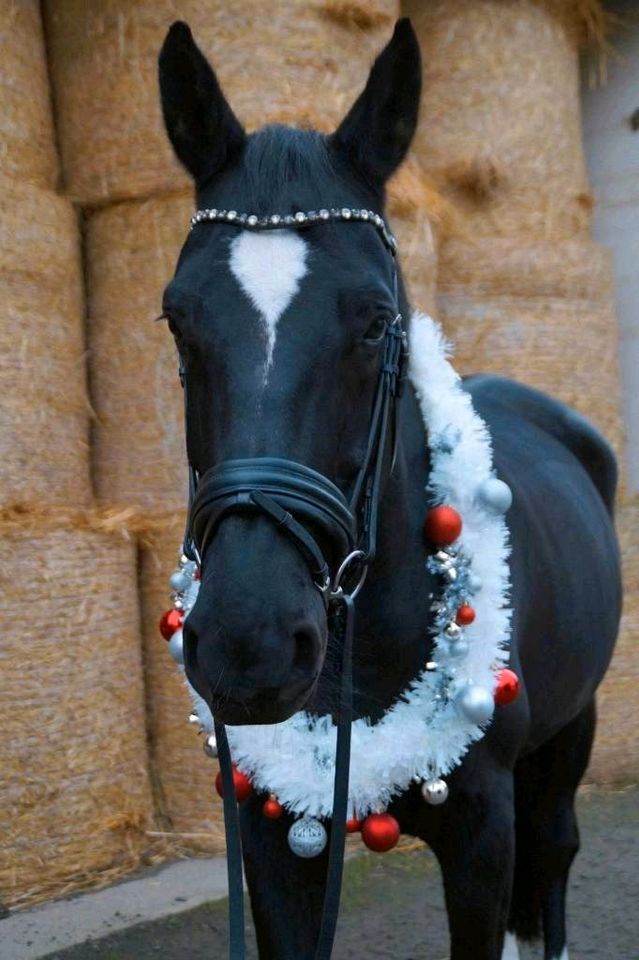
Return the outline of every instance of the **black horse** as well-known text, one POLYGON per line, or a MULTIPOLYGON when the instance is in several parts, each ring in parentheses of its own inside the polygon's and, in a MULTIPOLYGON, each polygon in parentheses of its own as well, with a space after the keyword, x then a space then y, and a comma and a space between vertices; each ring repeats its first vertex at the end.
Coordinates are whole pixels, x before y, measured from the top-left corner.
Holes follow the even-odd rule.
MULTIPOLYGON (((449 781, 450 796, 443 806, 427 806, 416 785, 390 806, 403 831, 427 841, 441 864, 450 926, 452 960, 493 960, 517 955, 515 938, 534 939, 543 924, 546 960, 566 960, 565 897, 569 868, 579 846, 573 798, 588 761, 595 725, 595 692, 611 658, 620 614, 619 560, 612 521, 617 466, 606 441, 580 416, 555 400, 507 379, 478 375, 464 381, 476 408, 491 429, 496 470, 515 492, 510 513, 513 626, 511 664, 523 680, 518 701, 497 713, 484 739, 473 746, 449 781)), ((394 312, 391 261, 376 230, 364 223, 258 235, 220 224, 190 233, 163 303, 187 375, 187 455, 199 474, 230 458, 276 456, 307 464, 347 491, 362 461, 380 362, 379 339, 394 312)), ((420 51, 410 23, 403 19, 374 65, 363 93, 332 136, 273 125, 246 136, 185 24, 172 26, 160 55, 160 80, 165 123, 176 154, 194 178, 198 207, 255 212, 259 215, 336 207, 383 210, 385 182, 406 155, 416 125, 421 83, 420 51)), ((322 714, 334 708, 336 678, 324 604, 300 552, 264 515, 227 516, 208 548, 199 599, 184 629, 188 677, 224 724, 279 722, 301 708, 322 714)), ((354 658, 354 713, 377 720, 424 666, 424 638, 430 619, 431 575, 425 570, 424 485, 430 469, 421 414, 410 387, 402 400, 396 466, 383 491, 377 555, 359 599, 354 658)), ((296 960, 313 957, 323 897, 327 855, 308 860, 296 858, 287 845, 288 816, 265 828, 260 796, 242 803, 241 824, 245 865, 261 958, 296 960)), ((411 313, 400 281, 400 308, 405 318, 411 313)))

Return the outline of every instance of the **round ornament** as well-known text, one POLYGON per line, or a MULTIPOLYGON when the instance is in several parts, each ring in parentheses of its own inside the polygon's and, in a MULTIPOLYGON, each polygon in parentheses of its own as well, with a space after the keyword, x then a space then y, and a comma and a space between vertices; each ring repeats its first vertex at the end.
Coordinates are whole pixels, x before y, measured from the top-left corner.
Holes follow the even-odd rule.
POLYGON ((184 620, 184 615, 182 611, 176 609, 172 609, 165 612, 162 616, 159 623, 159 628, 161 635, 169 642, 174 632, 182 627, 184 620))
POLYGON ((512 703, 518 697, 520 686, 520 681, 518 675, 510 669, 505 668, 500 670, 497 676, 497 683, 494 693, 494 700, 497 705, 502 706, 512 703))
POLYGON ((357 818, 353 817, 346 821, 346 829, 347 833, 356 833, 360 831, 362 826, 362 822, 357 818))
POLYGON ((456 621, 459 626, 468 626, 474 622, 476 616, 474 608, 467 604, 462 604, 459 608, 456 615, 456 621))
POLYGON ((363 842, 371 850, 375 852, 385 852, 391 849, 397 844, 400 834, 400 827, 398 821, 391 815, 387 813, 369 815, 364 821, 361 828, 363 842))
POLYGON ((282 816, 284 809, 275 796, 273 795, 266 800, 262 809, 263 815, 269 819, 275 820, 278 819, 282 816))
POLYGON ((490 720, 494 711, 494 699, 488 690, 477 685, 471 684, 461 690, 456 699, 456 704, 461 713, 466 719, 478 724, 484 723, 490 720))
POLYGON ((215 735, 210 733, 205 739, 203 745, 203 749, 206 756, 212 759, 218 759, 218 750, 215 735))
MULTIPOLYGON (((248 798, 252 791, 252 785, 250 780, 247 776, 234 766, 233 769, 233 780, 235 796, 238 804, 248 798)), ((221 769, 216 776, 215 785, 218 795, 223 799, 224 793, 222 774, 221 769)))
POLYGON ((448 787, 446 783, 443 779, 439 778, 434 780, 424 782, 421 789, 422 795, 425 801, 429 804, 435 806, 443 804, 446 800, 448 796, 448 787))
POLYGON ((503 481, 495 477, 490 477, 483 481, 478 488, 477 493, 477 501, 488 510, 496 514, 505 514, 510 508, 512 504, 512 492, 509 486, 503 481))
POLYGON ((183 644, 183 634, 182 629, 179 629, 174 632, 169 641, 168 646, 169 653, 175 662, 180 665, 184 665, 183 644))
POLYGON ((458 512, 450 506, 442 505, 430 509, 427 514, 424 527, 426 536, 432 543, 439 545, 450 545, 460 536, 462 529, 462 519, 458 512))
POLYGON ((184 592, 189 586, 192 579, 186 570, 178 570, 171 575, 169 583, 172 590, 179 593, 184 592))
POLYGON ((326 831, 320 821, 312 817, 305 816, 293 823, 288 833, 288 841, 291 851, 297 856, 308 859, 318 856, 325 848, 327 841, 326 831))

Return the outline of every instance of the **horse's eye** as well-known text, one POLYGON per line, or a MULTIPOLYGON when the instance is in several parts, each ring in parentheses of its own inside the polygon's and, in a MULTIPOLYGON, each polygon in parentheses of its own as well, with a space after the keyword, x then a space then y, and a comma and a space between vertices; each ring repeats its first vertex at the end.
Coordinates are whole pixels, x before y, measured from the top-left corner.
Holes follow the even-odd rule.
POLYGON ((387 330, 387 320, 382 316, 378 316, 371 324, 367 330, 364 338, 367 343, 372 344, 379 343, 385 335, 387 330))

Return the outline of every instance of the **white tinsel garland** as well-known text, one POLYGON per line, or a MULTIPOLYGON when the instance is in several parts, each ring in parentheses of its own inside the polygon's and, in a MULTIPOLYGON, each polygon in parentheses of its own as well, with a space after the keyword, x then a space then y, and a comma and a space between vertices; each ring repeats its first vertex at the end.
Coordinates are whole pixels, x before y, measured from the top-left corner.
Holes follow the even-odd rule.
MULTIPOLYGON (((494 476, 490 436, 447 358, 447 346, 438 325, 425 314, 413 314, 410 330, 410 377, 420 405, 430 449, 431 471, 426 490, 431 504, 451 504, 463 518, 463 531, 454 545, 455 580, 446 587, 434 618, 433 670, 422 672, 375 726, 364 719, 353 721, 349 794, 349 813, 360 818, 385 810, 392 798, 417 781, 432 781, 456 768, 472 743, 483 736, 489 718, 472 719, 473 711, 459 708, 466 696, 476 694, 484 704, 495 688, 497 670, 507 661, 510 629, 508 543, 503 504, 496 511, 490 497, 481 495, 494 476), (454 644, 444 631, 457 606, 471 595, 476 621, 463 628, 463 646, 454 644)), ((234 763, 249 777, 258 790, 276 794, 280 803, 293 813, 328 818, 332 812, 336 727, 330 717, 314 718, 301 711, 280 724, 226 727, 234 763)), ((199 722, 206 732, 212 732, 214 722, 208 707, 187 682, 199 722)), ((186 615, 196 600, 199 583, 192 579, 181 597, 186 615)), ((442 572, 446 563, 436 555, 427 562, 434 572, 442 572)))

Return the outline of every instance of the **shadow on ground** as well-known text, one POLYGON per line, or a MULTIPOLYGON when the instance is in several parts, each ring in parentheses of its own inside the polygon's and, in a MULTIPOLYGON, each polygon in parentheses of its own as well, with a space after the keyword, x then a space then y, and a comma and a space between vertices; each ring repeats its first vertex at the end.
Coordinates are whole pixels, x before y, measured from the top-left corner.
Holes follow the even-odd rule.
MULTIPOLYGON (((568 903, 570 960, 637 960, 639 953, 639 789, 619 791, 583 790, 579 803, 583 847, 573 869, 568 903)), ((446 920, 438 866, 428 850, 412 852, 398 852, 381 856, 366 853, 347 863, 344 893, 334 960, 444 960, 448 955, 446 920)), ((228 947, 225 899, 161 921, 140 925, 114 935, 48 955, 47 960, 147 960, 158 957, 168 960, 223 960, 228 947)), ((248 960, 254 960, 257 956, 251 924, 247 920, 248 960)), ((540 946, 522 951, 522 960, 541 960, 540 946)))

